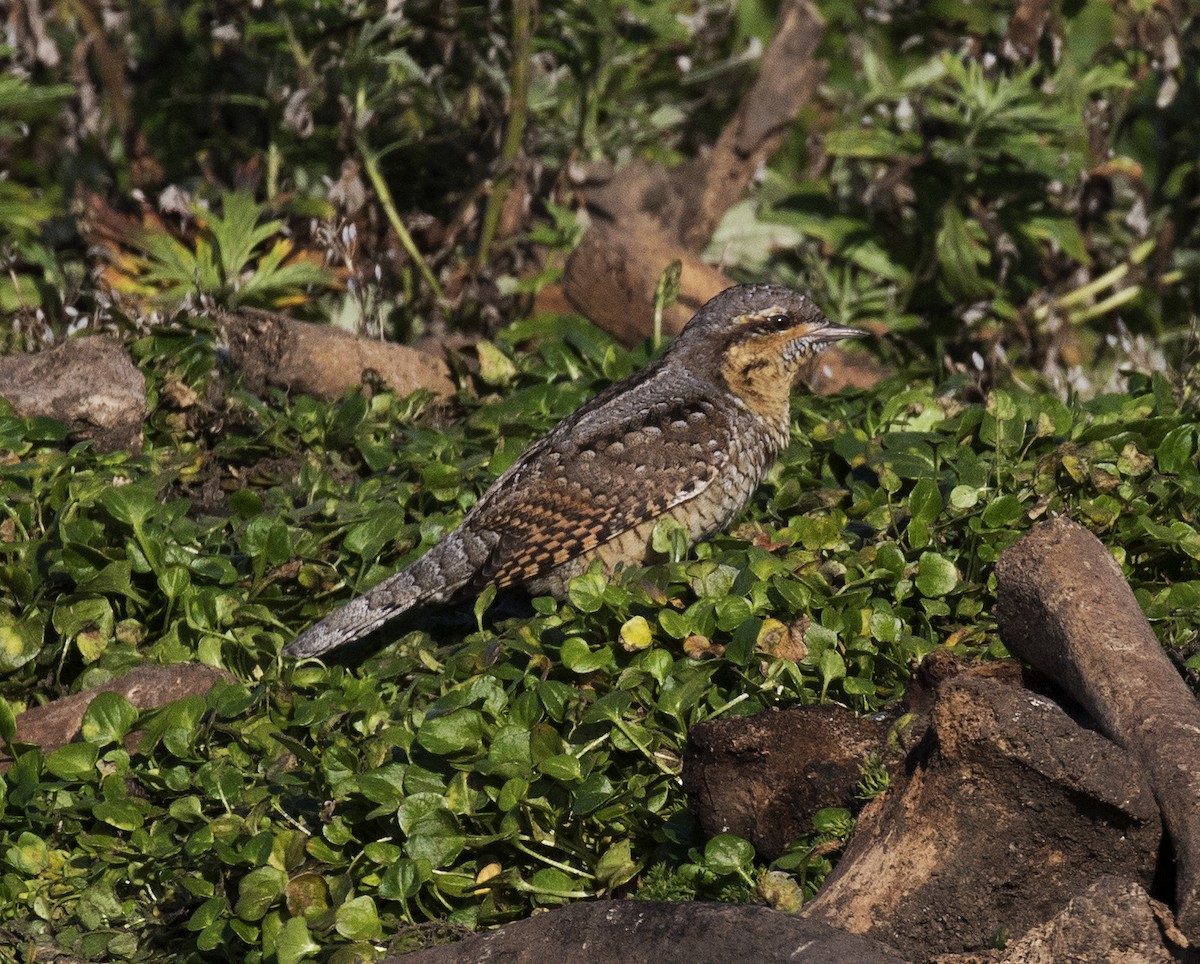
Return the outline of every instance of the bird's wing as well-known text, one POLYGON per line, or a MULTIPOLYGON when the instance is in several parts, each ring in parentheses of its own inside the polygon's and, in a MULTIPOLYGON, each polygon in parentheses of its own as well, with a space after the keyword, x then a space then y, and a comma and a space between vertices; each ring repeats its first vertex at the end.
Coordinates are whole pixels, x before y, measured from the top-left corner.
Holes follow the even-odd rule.
POLYGON ((501 585, 531 580, 700 494, 716 479, 730 457, 721 419, 708 399, 674 396, 655 398, 639 392, 644 403, 627 395, 578 413, 527 452, 476 505, 463 526, 496 535, 496 544, 478 578, 501 585))

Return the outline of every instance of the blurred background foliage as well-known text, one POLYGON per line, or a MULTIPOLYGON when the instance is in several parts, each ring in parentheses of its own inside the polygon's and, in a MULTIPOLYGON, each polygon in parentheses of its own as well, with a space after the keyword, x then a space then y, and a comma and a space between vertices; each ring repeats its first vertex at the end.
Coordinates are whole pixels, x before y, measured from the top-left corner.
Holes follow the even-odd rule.
MULTIPOLYGON (((643 156, 672 164, 713 141, 751 81, 778 9, 771 1, 638 0, 556 4, 411 2, 114 3, 15 4, 6 16, 0 84, 0 240, 5 340, 15 348, 106 320, 114 297, 136 321, 190 294, 226 302, 261 270, 309 264, 241 303, 291 307, 307 316, 407 340, 428 332, 492 330, 530 308, 522 293, 554 279, 556 265, 578 235, 579 185, 589 165, 643 156), (253 199, 271 232, 216 273, 196 267, 216 245, 209 222, 232 198, 253 199), (481 242, 490 190, 505 178, 514 183, 495 244, 481 242), (515 151, 504 147, 506 119, 518 106, 526 117, 515 151), (525 43, 513 22, 533 13, 525 43)), ((951 369, 985 381, 1012 376, 1086 394, 1117 383, 1119 368, 1162 369, 1185 359, 1200 274, 1200 97, 1197 18, 1188 5, 1170 0, 975 3, 824 0, 826 80, 749 199, 730 213, 707 253, 737 278, 771 278, 811 289, 838 320, 870 324, 893 362, 951 369)))

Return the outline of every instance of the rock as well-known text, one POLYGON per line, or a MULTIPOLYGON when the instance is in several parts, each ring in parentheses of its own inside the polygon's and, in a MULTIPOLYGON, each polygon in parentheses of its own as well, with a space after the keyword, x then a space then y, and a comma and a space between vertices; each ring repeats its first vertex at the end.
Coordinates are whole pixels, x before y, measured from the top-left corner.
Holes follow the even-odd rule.
POLYGON ((1176 861, 1175 910, 1179 925, 1194 945, 1200 943, 1200 704, 1165 654, 1112 555, 1090 531, 1064 516, 1039 524, 1001 555, 996 567, 998 586, 996 611, 1002 638, 1009 650, 1045 674, 1082 705, 1111 739, 1128 749, 1147 774, 1172 843, 1176 861))
POLYGON ((722 271, 710 266, 663 233, 655 219, 641 212, 630 212, 613 225, 599 220, 589 229, 571 255, 564 271, 563 290, 569 305, 624 344, 633 345, 652 334, 653 326, 653 299, 659 276, 674 259, 682 263, 680 299, 664 311, 663 335, 676 335, 701 305, 734 283, 722 271))
POLYGON ((842 860, 801 915, 885 942, 913 958, 986 949, 1002 934, 1016 939, 1060 910, 1068 899, 1105 873, 1119 873, 1149 887, 1154 875, 1162 828, 1153 796, 1137 759, 1072 717, 1050 698, 987 676, 959 675, 941 685, 928 732, 888 791, 865 808, 842 860))
POLYGON ((383 964, 543 964, 547 961, 595 964, 724 964, 735 961, 774 962, 819 962, 823 964, 902 964, 902 956, 870 940, 848 934, 819 923, 758 906, 625 900, 578 903, 467 938, 457 943, 385 958, 383 964))
POLYGON ((372 374, 402 397, 422 388, 440 397, 448 397, 456 390, 445 361, 411 347, 358 337, 331 326, 299 321, 269 311, 242 309, 221 316, 231 361, 242 371, 248 389, 259 394, 267 384, 329 400, 338 398, 348 390, 363 383, 372 374))
POLYGON ((1030 930, 1018 941, 1007 946, 999 960, 1004 964, 1058 964, 1067 960, 1075 964, 1161 964, 1200 959, 1194 948, 1189 953, 1187 940, 1174 924, 1169 910, 1159 902, 1151 899, 1144 888, 1135 882, 1116 876, 1105 876, 1068 902, 1067 906, 1051 920, 1030 930))
MULTIPOLYGON (((190 695, 204 695, 219 681, 234 682, 233 677, 227 672, 197 663, 185 663, 166 666, 150 665, 138 667, 115 679, 98 687, 64 697, 17 715, 15 742, 38 745, 44 754, 73 741, 79 734, 85 712, 97 694, 104 692, 118 692, 140 710, 153 709, 190 695)), ((136 746, 141 734, 133 731, 127 738, 127 746, 136 746)), ((13 760, 0 752, 0 770, 6 769, 13 760)))
POLYGON ((778 857, 797 836, 813 831, 811 816, 823 807, 852 807, 861 765, 868 754, 885 749, 887 725, 861 718, 842 706, 828 704, 712 721, 691 728, 683 765, 683 787, 706 834, 732 833, 751 841, 760 853, 770 858, 778 857))
POLYGON ((69 340, 47 351, 0 357, 0 393, 22 417, 48 417, 67 423, 76 436, 93 440, 103 451, 125 450, 139 451, 142 443, 142 426, 148 414, 144 376, 136 369, 122 345, 115 339, 105 336, 88 336, 69 340))

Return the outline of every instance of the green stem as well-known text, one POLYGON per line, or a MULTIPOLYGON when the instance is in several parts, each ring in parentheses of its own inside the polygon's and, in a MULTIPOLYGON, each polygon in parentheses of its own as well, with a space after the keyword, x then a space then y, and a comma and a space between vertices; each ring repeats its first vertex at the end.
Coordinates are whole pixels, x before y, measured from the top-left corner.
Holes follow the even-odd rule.
POLYGON ((514 848, 532 858, 562 871, 567 874, 594 881, 594 875, 539 853, 526 846, 519 840, 513 840, 512 844, 514 848))
MULTIPOLYGON (((1065 310, 1080 304, 1093 296, 1123 280, 1132 266, 1140 265, 1153 249, 1155 242, 1151 239, 1140 244, 1130 255, 1129 260, 1118 265, 1079 288, 1067 293, 1054 301, 1053 307, 1059 310, 1065 310)), ((1052 306, 1048 304, 1039 307, 1035 313, 1035 318, 1040 321, 1048 316, 1052 306)), ((1087 318, 1094 317, 1098 312, 1093 311, 1085 313, 1087 318)), ((1078 316, 1072 320, 1078 321, 1087 319, 1078 316)))
POLYGON ((517 891, 565 899, 587 899, 597 896, 593 891, 562 891, 535 887, 518 878, 511 886, 517 891))
POLYGON ((613 719, 614 723, 622 733, 646 759, 655 765, 662 773, 673 778, 678 778, 679 773, 665 764, 646 746, 637 739, 625 724, 623 720, 618 717, 613 719))
POLYGON ((1123 262, 1097 278, 1057 299, 1055 306, 1061 310, 1069 309, 1083 302, 1103 290, 1114 285, 1120 281, 1128 274, 1130 267, 1129 262, 1123 262))
POLYGON ((1076 324, 1081 324, 1115 309, 1137 297, 1141 292, 1140 286, 1134 285, 1119 291, 1096 303, 1071 317, 1071 321, 1076 324))
POLYGON ((378 155, 370 150, 364 138, 359 137, 357 144, 359 153, 366 171, 390 224, 397 234, 403 247, 413 261, 424 280, 439 301, 444 297, 443 291, 432 271, 421 255, 399 215, 389 188, 383 178, 378 165, 378 155))
POLYGON ((513 59, 510 86, 510 101, 509 116, 499 160, 499 172, 489 192, 482 225, 477 260, 478 267, 483 268, 488 262, 508 194, 514 182, 514 166, 521 150, 528 107, 532 26, 535 0, 513 0, 512 51, 513 59))
POLYGON ((714 719, 749 698, 749 693, 741 693, 733 699, 723 704, 705 717, 705 721, 714 719))

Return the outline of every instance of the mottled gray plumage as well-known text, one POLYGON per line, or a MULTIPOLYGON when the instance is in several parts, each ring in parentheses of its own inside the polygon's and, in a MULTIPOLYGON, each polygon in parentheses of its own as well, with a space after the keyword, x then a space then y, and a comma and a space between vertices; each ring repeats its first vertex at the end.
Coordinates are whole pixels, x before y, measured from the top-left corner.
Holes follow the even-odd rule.
POLYGON ((755 285, 730 288, 703 306, 659 360, 596 396, 533 445, 487 490, 454 531, 409 566, 300 634, 284 651, 291 657, 314 656, 362 637, 416 605, 440 602, 487 585, 525 584, 532 592, 564 596, 568 581, 598 559, 606 569, 645 561, 653 524, 668 514, 686 526, 693 543, 722 529, 742 510, 789 434, 788 398, 793 380, 804 361, 834 341, 863 334, 855 329, 832 326, 805 296, 779 286, 755 285))

